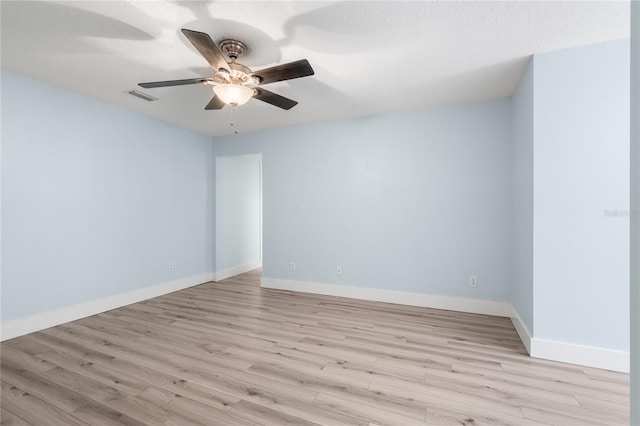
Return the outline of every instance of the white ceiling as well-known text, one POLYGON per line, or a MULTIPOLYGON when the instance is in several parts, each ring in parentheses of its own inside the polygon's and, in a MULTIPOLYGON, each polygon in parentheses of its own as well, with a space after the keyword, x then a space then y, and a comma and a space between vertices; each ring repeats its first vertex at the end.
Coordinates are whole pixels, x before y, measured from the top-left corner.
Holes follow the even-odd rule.
POLYGON ((253 99, 237 109, 236 127, 242 132, 334 119, 511 96, 531 54, 629 36, 629 2, 309 2, 101 1, 47 2, 1 1, 2 68, 39 79, 61 87, 209 135, 231 134, 231 110, 207 111, 203 109, 212 96, 211 86, 199 85, 140 90, 160 99, 150 103, 125 94, 141 82, 211 76, 212 70, 179 30, 183 28, 207 32, 215 41, 234 37, 249 45, 249 52, 238 61, 255 70, 306 57, 316 71, 315 76, 272 84, 264 87, 300 102, 288 112, 253 99))

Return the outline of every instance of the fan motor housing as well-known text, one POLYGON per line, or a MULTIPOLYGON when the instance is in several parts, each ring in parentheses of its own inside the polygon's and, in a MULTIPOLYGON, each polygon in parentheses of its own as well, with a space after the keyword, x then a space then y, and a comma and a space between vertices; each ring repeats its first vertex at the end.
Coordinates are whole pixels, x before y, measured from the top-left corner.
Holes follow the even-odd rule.
POLYGON ((229 64, 231 69, 234 71, 238 71, 248 75, 251 74, 251 70, 247 67, 241 64, 237 63, 234 62, 234 63, 229 64))

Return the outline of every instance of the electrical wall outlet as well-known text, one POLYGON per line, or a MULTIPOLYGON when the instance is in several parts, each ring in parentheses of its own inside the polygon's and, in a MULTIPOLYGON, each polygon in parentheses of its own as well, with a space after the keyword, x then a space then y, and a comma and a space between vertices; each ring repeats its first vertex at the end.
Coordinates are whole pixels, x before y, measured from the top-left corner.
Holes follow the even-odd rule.
POLYGON ((478 285, 478 280, 477 276, 470 276, 469 281, 469 286, 472 287, 477 287, 478 285))
POLYGON ((172 272, 173 271, 175 270, 175 263, 171 262, 172 263, 168 263, 168 271, 172 272))
POLYGON ((290 271, 294 271, 296 270, 296 266, 294 262, 291 262, 289 265, 289 269, 290 271))
POLYGON ((342 267, 341 265, 337 265, 336 268, 336 275, 342 275, 342 267))

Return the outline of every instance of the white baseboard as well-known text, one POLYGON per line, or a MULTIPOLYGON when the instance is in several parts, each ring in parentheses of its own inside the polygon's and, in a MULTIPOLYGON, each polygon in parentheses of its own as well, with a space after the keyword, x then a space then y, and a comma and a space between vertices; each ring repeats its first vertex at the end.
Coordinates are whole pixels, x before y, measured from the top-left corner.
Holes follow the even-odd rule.
POLYGON ((406 292, 391 290, 369 288, 320 283, 269 278, 262 278, 261 287, 267 288, 319 294, 390 303, 455 311, 497 316, 508 317, 512 314, 511 304, 488 300, 475 299, 406 292))
POLYGON ((628 373, 630 365, 630 356, 629 352, 620 351, 602 348, 548 340, 533 337, 532 333, 528 329, 514 307, 511 320, 519 336, 531 357, 568 363, 578 365, 615 371, 628 373))
POLYGON ((531 342, 531 357, 563 362, 597 368, 621 372, 629 373, 630 369, 630 353, 628 352, 575 344, 562 342, 552 341, 543 339, 533 338, 531 342))
POLYGON ((266 288, 335 296, 439 309, 506 317, 510 317, 513 324, 521 340, 532 357, 621 372, 629 372, 630 357, 628 352, 600 348, 534 338, 520 317, 511 304, 505 302, 434 295, 340 285, 269 278, 262 278, 261 287, 266 288))
POLYGON ((172 281, 90 301, 4 322, 0 323, 0 341, 9 339, 65 323, 83 318, 145 300, 211 281, 213 277, 213 273, 205 273, 172 281))
POLYGON ((215 272, 214 275, 213 281, 220 281, 240 274, 245 273, 258 268, 262 267, 262 260, 258 260, 252 262, 241 265, 223 270, 215 272))
POLYGON ((531 354, 531 347, 532 335, 522 320, 517 311, 513 307, 513 312, 511 316, 511 321, 514 327, 526 349, 529 354, 531 354))

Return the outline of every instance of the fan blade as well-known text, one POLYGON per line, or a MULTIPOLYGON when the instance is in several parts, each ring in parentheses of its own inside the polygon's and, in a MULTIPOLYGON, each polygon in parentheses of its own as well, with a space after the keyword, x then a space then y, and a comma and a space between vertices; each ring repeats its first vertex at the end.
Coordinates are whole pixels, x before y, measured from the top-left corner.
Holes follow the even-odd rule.
POLYGON ((221 51, 219 49, 208 34, 196 31, 185 29, 181 29, 183 33, 200 53, 216 71, 222 68, 230 71, 230 67, 221 51))
POLYGON ((168 81, 164 81, 143 83, 139 83, 138 85, 144 88, 152 88, 165 87, 185 85, 196 84, 216 81, 212 78, 191 78, 193 79, 172 80, 168 81))
POLYGON ((297 61, 272 67, 251 73, 253 76, 257 76, 260 80, 260 84, 266 84, 291 79, 314 75, 314 70, 306 59, 302 59, 297 61))
POLYGON ((214 96, 210 101, 205 108, 205 110, 217 110, 222 109, 225 104, 220 98, 214 95, 214 96))
POLYGON ((261 88, 255 88, 256 94, 253 96, 254 98, 278 107, 284 109, 289 110, 299 103, 297 102, 261 88))

